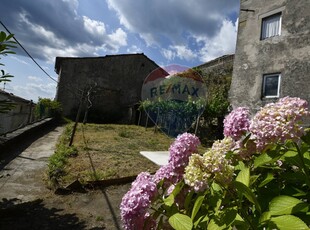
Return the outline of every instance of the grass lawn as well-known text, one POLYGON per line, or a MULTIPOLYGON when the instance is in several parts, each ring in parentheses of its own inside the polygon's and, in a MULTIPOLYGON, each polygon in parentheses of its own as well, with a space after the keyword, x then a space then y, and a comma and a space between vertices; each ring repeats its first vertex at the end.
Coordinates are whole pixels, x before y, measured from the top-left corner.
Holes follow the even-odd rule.
POLYGON ((60 140, 55 154, 50 158, 49 165, 49 175, 56 175, 58 181, 62 184, 67 184, 77 179, 83 183, 90 181, 124 177, 136 175, 143 171, 155 172, 159 167, 155 164, 144 157, 138 152, 142 151, 152 150, 155 151, 167 151, 174 139, 166 136, 159 131, 154 134, 154 129, 150 128, 146 129, 140 126, 126 125, 96 124, 78 124, 77 130, 74 139, 73 148, 67 149, 68 141, 72 128, 72 124, 67 126, 66 130, 60 140))

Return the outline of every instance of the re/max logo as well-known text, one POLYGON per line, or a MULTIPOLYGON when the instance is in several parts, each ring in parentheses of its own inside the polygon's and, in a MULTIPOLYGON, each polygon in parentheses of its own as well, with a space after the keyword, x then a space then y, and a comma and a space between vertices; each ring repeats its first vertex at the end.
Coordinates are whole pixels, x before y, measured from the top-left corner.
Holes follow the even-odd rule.
POLYGON ((171 84, 169 85, 161 85, 157 87, 154 87, 150 88, 150 94, 151 98, 157 96, 170 93, 175 94, 187 94, 187 95, 199 97, 198 94, 199 88, 198 88, 191 86, 186 85, 186 83, 183 87, 181 84, 171 84))

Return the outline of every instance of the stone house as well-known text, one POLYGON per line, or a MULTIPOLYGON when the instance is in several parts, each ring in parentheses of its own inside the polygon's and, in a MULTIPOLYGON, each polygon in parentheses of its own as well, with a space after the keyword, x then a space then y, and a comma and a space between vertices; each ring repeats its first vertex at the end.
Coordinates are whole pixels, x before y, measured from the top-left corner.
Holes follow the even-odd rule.
POLYGON ((99 123, 119 123, 134 124, 137 120, 137 109, 141 100, 141 91, 144 80, 152 71, 159 67, 156 63, 143 54, 125 54, 121 55, 109 55, 102 57, 56 57, 55 70, 58 75, 58 84, 56 96, 56 100, 62 104, 64 116, 75 119, 81 101, 81 120, 88 108, 88 121, 99 123))
POLYGON ((310 4, 309 0, 300 0, 296 1, 288 0, 241 0, 240 5, 240 11, 237 41, 230 94, 230 100, 233 107, 244 106, 250 107, 253 113, 265 104, 286 96, 299 97, 310 101, 310 12, 310 4))
POLYGON ((0 135, 15 130, 24 126, 34 121, 34 110, 35 104, 31 101, 33 100, 27 100, 2 90, 0 90, 0 101, 7 101, 14 104, 14 107, 9 111, 5 113, 0 113, 0 135))

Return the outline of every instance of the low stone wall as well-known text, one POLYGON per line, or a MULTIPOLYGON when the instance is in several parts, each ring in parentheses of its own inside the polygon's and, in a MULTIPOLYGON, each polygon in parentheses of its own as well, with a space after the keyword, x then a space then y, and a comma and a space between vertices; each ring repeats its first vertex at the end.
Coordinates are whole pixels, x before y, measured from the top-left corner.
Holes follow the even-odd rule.
POLYGON ((4 154, 10 150, 15 150, 13 149, 18 148, 23 145, 28 141, 34 138, 43 133, 47 132, 52 128, 53 128, 57 125, 57 121, 55 119, 51 118, 48 118, 44 119, 28 125, 22 128, 18 129, 3 136, 0 136, 0 155, 4 154))

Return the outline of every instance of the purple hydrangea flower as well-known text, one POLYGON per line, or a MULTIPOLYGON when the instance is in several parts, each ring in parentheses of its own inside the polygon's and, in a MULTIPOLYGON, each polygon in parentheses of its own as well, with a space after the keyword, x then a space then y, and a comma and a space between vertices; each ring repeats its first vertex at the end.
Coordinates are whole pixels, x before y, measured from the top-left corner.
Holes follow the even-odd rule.
POLYGON ((132 184, 131 189, 126 193, 122 199, 120 206, 121 213, 121 217, 123 224, 124 229, 143 229, 143 227, 145 220, 148 216, 147 212, 152 200, 157 194, 157 189, 156 184, 153 180, 153 176, 146 172, 143 172, 138 175, 136 179, 132 184))
POLYGON ((229 114, 228 114, 224 120, 224 134, 226 137, 230 137, 236 140, 240 139, 242 135, 249 131, 250 121, 249 109, 248 109, 244 107, 239 107, 235 109, 229 114))
POLYGON ((172 166, 175 172, 179 169, 184 169, 188 163, 190 155, 198 150, 197 149, 197 148, 200 143, 199 138, 192 134, 186 133, 182 133, 184 134, 178 135, 178 136, 173 144, 170 146, 169 151, 170 153, 168 163, 172 165, 172 166))
POLYGON ((297 141, 304 133, 304 129, 300 124, 303 118, 309 116, 308 105, 307 101, 298 98, 286 97, 281 99, 276 103, 272 103, 268 104, 264 107, 256 114, 251 122, 250 131, 255 142, 258 150, 263 150, 268 144, 273 143, 283 143, 287 140, 291 139, 297 141))

